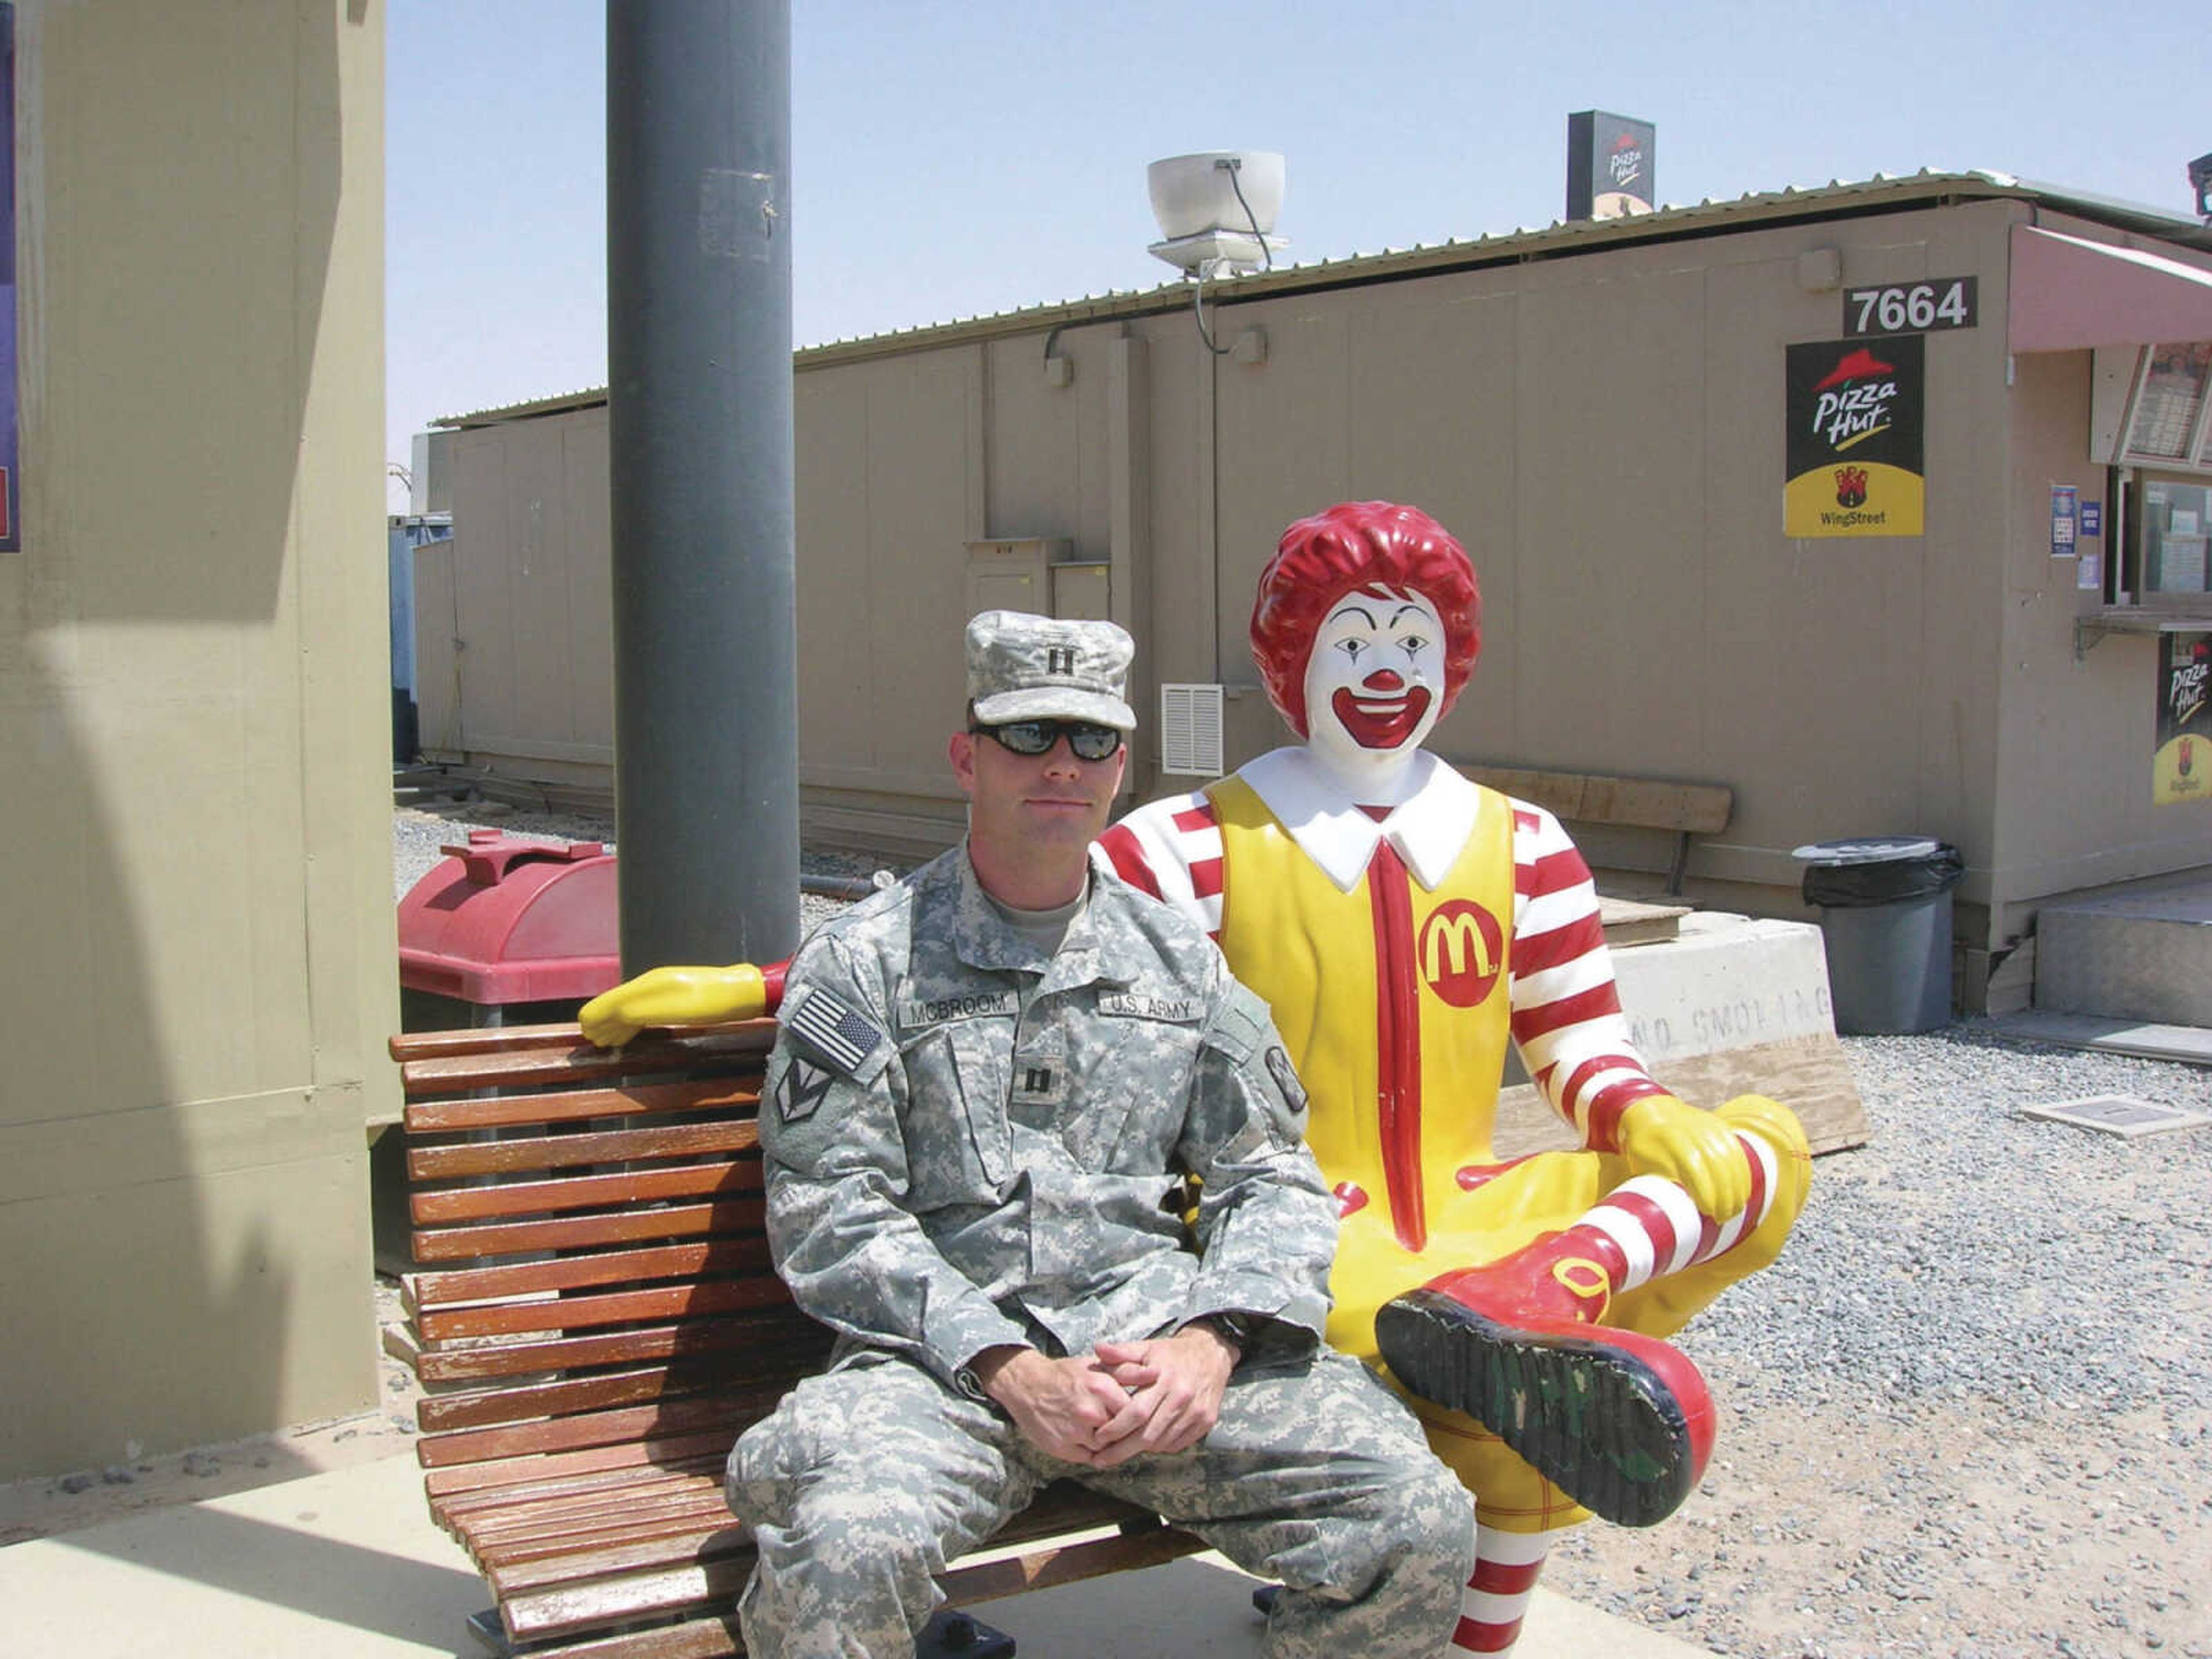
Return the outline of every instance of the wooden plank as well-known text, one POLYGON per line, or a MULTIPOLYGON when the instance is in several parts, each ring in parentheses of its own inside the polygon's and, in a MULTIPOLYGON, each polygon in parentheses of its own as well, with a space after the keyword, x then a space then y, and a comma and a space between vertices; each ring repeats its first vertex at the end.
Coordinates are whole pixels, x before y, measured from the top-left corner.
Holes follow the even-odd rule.
POLYGON ((589 1540, 579 1539, 574 1547, 556 1554, 511 1562, 479 1562, 495 1594, 501 1601, 611 1574, 660 1571, 711 1562, 742 1553, 749 1563, 754 1552, 750 1534, 720 1506, 718 1523, 692 1525, 669 1537, 623 1535, 619 1530, 603 1531, 589 1540))
MULTIPOLYGON (((1863 1145, 1872 1134, 1846 1058, 1832 1034, 1820 1033, 1701 1054, 1675 1057, 1656 1068, 1662 1082, 1692 1103, 1713 1107, 1741 1093, 1763 1093, 1786 1104, 1798 1115, 1815 1155, 1863 1145)), ((1533 1084, 1502 1091, 1493 1143, 1500 1158, 1577 1146, 1572 1131, 1548 1109, 1533 1084)))
POLYGON ((950 1599, 963 1605, 1077 1582, 1109 1573, 1160 1565, 1206 1549, 1206 1542, 1194 1534, 1167 1527, 1158 1527, 1133 1534, 1120 1534, 1046 1547, 995 1560, 955 1567, 939 1578, 950 1599))
POLYGON ((1458 769, 1467 778, 1568 819, 1693 833, 1714 833, 1726 827, 1732 815, 1733 790, 1727 786, 1668 780, 1492 766, 1458 763, 1458 769))
POLYGON ((532 1517, 544 1510, 565 1514, 573 1505, 623 1504, 636 1499, 701 1485, 720 1492, 729 1447, 718 1439, 714 1447, 678 1459, 569 1476, 560 1480, 524 1482, 450 1495, 440 1500, 441 1518, 471 1536, 484 1536, 505 1528, 508 1516, 532 1517))
POLYGON ((769 1034, 763 1048, 772 1044, 775 1021, 770 1018, 719 1022, 687 1028, 660 1028, 647 1030, 621 1050, 601 1051, 584 1042, 578 1024, 573 1021, 525 1025, 471 1027, 396 1034, 388 1040, 390 1057, 404 1065, 415 1060, 553 1048, 652 1055, 661 1042, 689 1037, 769 1034))
POLYGON ((740 1079, 707 1078, 663 1083, 620 1083, 606 1087, 454 1099, 435 1099, 416 1103, 406 1114, 410 1135, 566 1122, 599 1117, 622 1117, 714 1110, 755 1116, 757 1109, 757 1068, 750 1084, 740 1079))
POLYGON ((649 1367, 601 1375, 562 1378, 532 1385, 426 1397, 417 1403, 417 1424, 423 1432, 441 1432, 598 1411, 696 1393, 727 1378, 728 1367, 710 1358, 685 1364, 649 1367))
POLYGON ((1680 918, 1691 913, 1691 907, 1653 902, 1600 894, 1597 900, 1605 944, 1614 949, 1644 944, 1668 942, 1679 937, 1680 918))
POLYGON ((459 1228, 417 1230, 411 1235, 415 1260, 422 1263, 580 1248, 714 1233, 759 1231, 764 1224, 764 1200, 758 1198, 726 1200, 714 1204, 653 1206, 616 1212, 522 1221, 481 1223, 459 1228))
POLYGON ((635 1205, 640 1200, 759 1192, 763 1185, 759 1158, 740 1155, 726 1162, 647 1170, 619 1172, 546 1182, 517 1182, 497 1185, 412 1192, 410 1200, 412 1219, 419 1224, 486 1218, 507 1218, 553 1211, 635 1205))
POLYGON ((596 1453, 562 1454, 429 1472, 425 1480, 426 1488, 443 1480, 486 1480, 501 1470, 507 1475, 492 1481, 434 1495, 432 1504, 442 1524, 466 1528, 479 1517, 510 1507, 526 1507, 539 1500, 558 1501, 575 1493, 651 1489, 670 1480, 704 1473, 719 1480, 735 1437, 717 1431, 655 1443, 651 1457, 594 1468, 581 1466, 594 1455, 605 1460, 615 1448, 596 1453), (571 1472, 549 1477, 544 1471, 556 1464, 569 1467, 571 1472))
POLYGON ((687 1623, 658 1626, 531 1650, 530 1659, 734 1659, 744 1653, 734 1611, 726 1609, 709 1613, 687 1623))
POLYGON ((763 1389, 743 1389, 724 1396, 679 1401, 542 1422, 525 1426, 465 1431, 418 1439, 417 1457, 426 1468, 515 1457, 526 1454, 569 1451, 720 1431, 732 1443, 739 1429, 769 1411, 786 1388, 781 1383, 763 1389))
POLYGON ((565 1255, 549 1260, 426 1272, 407 1278, 415 1310, 636 1281, 740 1273, 774 1277, 768 1242, 759 1235, 712 1237, 697 1242, 565 1255))
POLYGON ((406 1157, 410 1180, 422 1181, 585 1166, 646 1159, 690 1157, 757 1148, 757 1127, 751 1120, 726 1118, 572 1134, 542 1134, 410 1147, 406 1157))
POLYGON ((417 1441, 418 1462, 426 1468, 425 1488, 434 1510, 440 1504, 481 1492, 515 1490, 598 1473, 608 1474, 658 1467, 676 1468, 689 1457, 704 1455, 726 1455, 736 1436, 733 1431, 718 1425, 694 1432, 665 1434, 656 1438, 614 1439, 573 1449, 513 1455, 495 1452, 475 1456, 446 1455, 434 1438, 417 1441))
POLYGON ((495 1088, 538 1088, 551 1084, 610 1082, 623 1077, 648 1079, 702 1071, 716 1075, 738 1074, 757 1066, 775 1037, 776 1024, 772 1019, 696 1036, 648 1033, 621 1050, 598 1049, 574 1033, 568 1044, 520 1048, 402 1061, 402 1082, 410 1099, 495 1088))
POLYGON ((420 1314, 416 1323, 422 1338, 431 1340, 522 1333, 586 1330, 627 1322, 697 1317, 771 1305, 788 1294, 776 1279, 756 1277, 587 1296, 550 1297, 537 1301, 473 1306, 420 1314))
POLYGON ((546 1340, 531 1339, 422 1351, 414 1362, 417 1377, 427 1385, 480 1382, 574 1367, 634 1364, 686 1355, 780 1348, 798 1365, 813 1368, 828 1352, 831 1335, 786 1302, 779 1309, 706 1322, 664 1325, 546 1340))
POLYGON ((732 1551, 683 1566, 599 1577, 510 1597, 501 1603, 501 1620, 510 1636, 518 1641, 575 1633, 643 1616, 684 1612, 719 1613, 734 1601, 750 1568, 753 1552, 733 1525, 732 1551))

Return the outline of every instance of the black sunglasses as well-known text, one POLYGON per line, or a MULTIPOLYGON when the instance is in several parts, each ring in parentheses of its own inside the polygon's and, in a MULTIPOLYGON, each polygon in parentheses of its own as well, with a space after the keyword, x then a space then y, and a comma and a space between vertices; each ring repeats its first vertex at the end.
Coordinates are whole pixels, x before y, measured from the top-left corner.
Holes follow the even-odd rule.
POLYGON ((1032 758, 1050 753, 1061 735, 1066 734, 1073 754, 1085 762, 1100 762, 1109 758, 1121 748, 1125 736, 1119 729, 1093 722, 1041 719, 994 725, 973 725, 969 732, 988 736, 1009 752, 1032 758))

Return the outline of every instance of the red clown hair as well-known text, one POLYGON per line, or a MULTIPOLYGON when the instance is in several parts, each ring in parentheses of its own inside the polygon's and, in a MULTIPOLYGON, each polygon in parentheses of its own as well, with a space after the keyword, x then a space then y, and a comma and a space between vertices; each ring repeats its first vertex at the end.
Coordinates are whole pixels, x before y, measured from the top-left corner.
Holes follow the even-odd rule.
POLYGON ((1437 607, 1445 634, 1444 684, 1438 715, 1449 711, 1470 676, 1480 644, 1480 599, 1474 568, 1461 544, 1434 519, 1417 507, 1382 501, 1344 502, 1289 526, 1260 579, 1250 623, 1251 651, 1272 703, 1302 739, 1309 734, 1304 684, 1310 648, 1322 621, 1340 599, 1354 591, 1384 587, 1414 590, 1437 607))

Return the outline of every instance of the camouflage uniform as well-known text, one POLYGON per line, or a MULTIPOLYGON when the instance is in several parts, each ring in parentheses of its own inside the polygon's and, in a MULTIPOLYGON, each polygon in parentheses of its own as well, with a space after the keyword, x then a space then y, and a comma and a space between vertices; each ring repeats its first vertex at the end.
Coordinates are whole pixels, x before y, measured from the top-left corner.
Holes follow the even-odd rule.
POLYGON ((830 1373, 802 1383, 732 1451, 727 1489, 733 1510, 753 1527, 761 1563, 739 1607, 749 1650, 762 1656, 903 1653, 938 1599, 932 1575, 992 1533, 1048 1480, 1066 1475, 1185 1522, 1245 1568, 1284 1579, 1268 1650, 1285 1656, 1440 1648, 1453 1629, 1472 1556, 1472 1509, 1464 1491, 1428 1450, 1409 1414, 1358 1363, 1317 1350, 1336 1233, 1334 1203, 1302 1141, 1304 1100, 1264 1006, 1232 979, 1206 936, 1165 907, 1102 876, 1056 954, 1047 957, 1012 928, 982 895, 963 848, 955 850, 823 929, 792 964, 762 1100, 770 1244, 799 1305, 841 1335, 830 1373), (1212 1431, 1197 1447, 1100 1471, 1060 1462, 1026 1442, 965 1369, 988 1347, 1024 1342, 1054 1357, 1168 1332, 1201 1315, 1231 1310, 1263 1317, 1212 1431), (1186 1170, 1203 1179, 1194 1255, 1171 1196, 1186 1170))

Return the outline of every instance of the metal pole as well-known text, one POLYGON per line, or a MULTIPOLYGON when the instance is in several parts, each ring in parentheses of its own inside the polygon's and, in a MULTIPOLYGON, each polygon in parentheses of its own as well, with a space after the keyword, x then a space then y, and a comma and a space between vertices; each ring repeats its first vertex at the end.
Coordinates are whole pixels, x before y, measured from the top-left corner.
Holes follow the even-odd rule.
POLYGON ((789 162, 789 0, 608 0, 607 149, 610 440, 621 951, 627 975, 661 964, 778 961, 796 947, 799 916, 789 162))

